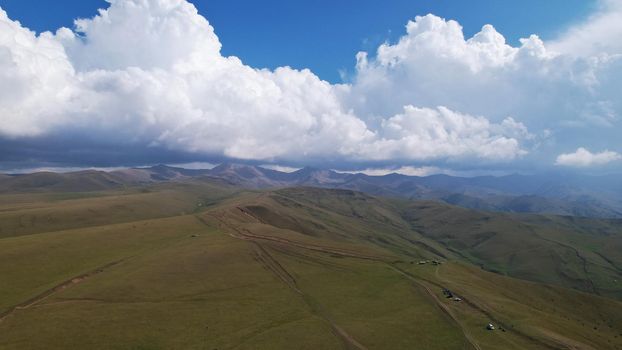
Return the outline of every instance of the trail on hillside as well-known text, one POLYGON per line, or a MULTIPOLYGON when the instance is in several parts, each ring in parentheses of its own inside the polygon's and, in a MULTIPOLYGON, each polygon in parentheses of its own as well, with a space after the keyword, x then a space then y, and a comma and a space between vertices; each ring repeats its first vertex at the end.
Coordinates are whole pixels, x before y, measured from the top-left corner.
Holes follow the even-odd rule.
MULTIPOLYGON (((312 244, 298 242, 279 237, 260 235, 253 233, 246 229, 239 229, 226 221, 225 219, 212 213, 206 213, 230 230, 228 233, 231 237, 248 241, 258 241, 271 242, 309 250, 324 253, 359 259, 375 261, 385 264, 401 275, 414 282, 419 286, 423 287, 433 300, 460 328, 469 344, 476 350, 481 350, 481 348, 472 335, 462 324, 446 305, 441 302, 433 291, 428 288, 424 283, 428 283, 441 289, 444 287, 436 282, 417 276, 415 276, 406 271, 395 266, 391 258, 384 256, 377 256, 357 253, 357 252, 312 244)), ((557 339, 550 339, 552 343, 536 338, 516 329, 507 326, 490 312, 473 301, 463 298, 463 303, 483 314, 487 319, 504 327, 505 329, 530 342, 545 348, 554 350, 565 349, 572 349, 574 345, 566 343, 562 343, 557 339)), ((241 208, 237 208, 242 213, 256 220, 258 219, 241 208)), ((199 220, 208 226, 207 222, 200 218, 199 220)))
MULTIPOLYGON (((388 258, 377 256, 364 255, 349 251, 345 251, 322 246, 301 243, 281 238, 254 234, 247 230, 241 230, 228 223, 222 218, 215 215, 210 216, 235 233, 228 232, 229 235, 235 238, 250 241, 261 240, 274 242, 293 246, 318 252, 333 254, 345 257, 355 258, 367 260, 371 260, 386 264, 393 269, 396 268, 390 262, 388 258)), ((458 326, 465 335, 467 341, 475 350, 482 350, 472 339, 463 328, 463 326, 458 322, 453 314, 449 314, 452 319, 458 326)), ((448 311, 446 308, 438 299, 434 298, 434 293, 425 286, 423 286, 433 297, 438 306, 446 312, 448 311)), ((237 209, 256 220, 256 218, 242 209, 237 207, 237 209)), ((200 219, 204 224, 208 223, 200 219)))
MULTIPOLYGON (((357 341, 354 337, 347 332, 334 321, 320 304, 302 291, 298 286, 295 279, 262 244, 256 241, 262 236, 253 235, 248 232, 243 232, 229 224, 224 220, 215 216, 211 216, 236 234, 229 232, 229 236, 251 242, 255 248, 255 255, 256 259, 292 290, 302 298, 312 312, 323 320, 330 326, 332 331, 341 341, 346 350, 353 349, 364 350, 368 350, 366 346, 357 341)), ((285 240, 267 240, 283 244, 296 245, 289 241, 285 240)), ((312 247, 312 250, 318 251, 321 247, 312 247)), ((205 224, 207 224, 204 220, 199 220, 205 224)))
POLYGON ((482 350, 481 348, 470 332, 455 315, 445 304, 441 302, 436 293, 433 292, 429 287, 401 269, 398 268, 393 265, 389 264, 390 267, 399 274, 405 277, 419 286, 422 287, 433 300, 438 307, 454 321, 458 326, 462 332, 465 338, 471 346, 477 350, 482 350))
POLYGON ((23 302, 16 305, 1 313, 0 314, 0 322, 4 321, 8 317, 18 311, 30 308, 38 304, 53 295, 73 285, 80 283, 93 276, 103 272, 107 269, 120 263, 126 259, 122 259, 107 264, 87 272, 71 278, 62 282, 23 302))
POLYGON ((584 276, 585 280, 589 287, 590 292, 596 295, 600 295, 600 294, 592 279, 590 277, 587 266, 588 265, 588 261, 585 257, 581 255, 580 251, 576 248, 570 245, 560 242, 556 240, 547 238, 542 236, 533 228, 529 227, 532 233, 538 237, 543 240, 560 246, 566 249, 573 251, 577 258, 581 263, 584 276))
MULTIPOLYGON (((347 250, 306 243, 302 243, 279 237, 260 235, 253 233, 246 229, 239 229, 228 223, 222 218, 210 213, 206 213, 206 214, 234 232, 228 232, 229 235, 235 238, 249 241, 258 240, 274 242, 323 253, 333 254, 342 256, 375 261, 381 261, 386 262, 391 261, 389 257, 377 255, 369 255, 347 250)), ((205 225, 209 225, 206 221, 199 217, 196 218, 205 225)), ((244 214, 251 215, 239 208, 244 214)), ((255 219, 253 215, 251 217, 255 219)))
POLYGON ((298 287, 295 279, 274 257, 266 250, 264 246, 256 242, 252 242, 255 247, 255 256, 258 261, 269 270, 289 287, 298 294, 302 295, 304 294, 298 287))

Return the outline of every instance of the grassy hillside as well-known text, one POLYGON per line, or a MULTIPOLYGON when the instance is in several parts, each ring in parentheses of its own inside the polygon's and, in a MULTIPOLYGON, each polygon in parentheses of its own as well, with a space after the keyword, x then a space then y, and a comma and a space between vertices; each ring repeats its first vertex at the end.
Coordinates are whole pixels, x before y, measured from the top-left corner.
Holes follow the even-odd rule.
POLYGON ((218 182, 195 182, 193 183, 174 183, 154 185, 149 187, 133 188, 121 191, 119 190, 99 192, 19 194, 0 196, 0 237, 5 237, 75 228, 95 226, 153 218, 157 218, 181 215, 198 211, 240 190, 218 182))
POLYGON ((469 262, 490 271, 514 277, 552 284, 620 299, 622 294, 622 220, 600 220, 570 217, 480 212, 432 202, 418 202, 381 199, 352 191, 303 188, 274 191, 262 197, 259 205, 246 205, 245 209, 263 223, 316 237, 328 237, 333 241, 357 242, 362 245, 370 245, 413 258, 447 258, 469 262))
MULTIPOLYGON (((0 199, 0 228, 0 328, 0 349, 294 349, 622 349, 622 303, 593 294, 563 287, 568 281, 559 278, 559 260, 543 260, 529 271, 529 264, 511 264, 493 254, 501 247, 519 244, 527 226, 545 239, 571 245, 590 258, 601 256, 600 267, 619 264, 617 221, 585 221, 566 218, 533 216, 500 217, 434 204, 380 199, 352 191, 300 188, 249 193, 210 182, 196 182, 183 185, 160 185, 141 190, 95 193, 80 196, 16 195, 0 199), (500 267, 501 275, 483 270, 471 262, 500 267), (523 271, 533 272, 517 277, 534 280, 550 278, 547 284, 509 277, 523 271), (442 288, 450 288, 462 301, 445 298, 442 288), (444 219, 455 234, 448 239, 440 222, 444 219), (492 239, 470 232, 476 229, 496 233, 492 239), (417 264, 421 260, 438 260, 442 265, 417 264), (495 332, 484 329, 490 321, 498 328, 495 332), (487 225, 478 215, 491 216, 487 225), (58 218, 47 225, 42 218, 58 218)), ((593 277, 604 273, 588 263, 586 273, 598 288, 605 288, 593 277)), ((563 251, 553 243, 547 249, 563 251)), ((529 251, 517 250, 526 257, 529 251)))
POLYGON ((428 202, 404 203, 402 210, 403 216, 417 232, 441 244, 465 260, 480 266, 488 270, 515 277, 573 288, 611 297, 622 298, 622 277, 620 248, 622 248, 622 222, 618 220, 600 220, 553 216, 522 215, 480 212, 428 202))
POLYGON ((0 192, 39 192, 43 191, 72 192, 93 191, 124 188, 124 184, 121 179, 113 174, 100 171, 79 171, 81 172, 67 173, 41 172, 30 174, 9 176, 0 178, 0 192))

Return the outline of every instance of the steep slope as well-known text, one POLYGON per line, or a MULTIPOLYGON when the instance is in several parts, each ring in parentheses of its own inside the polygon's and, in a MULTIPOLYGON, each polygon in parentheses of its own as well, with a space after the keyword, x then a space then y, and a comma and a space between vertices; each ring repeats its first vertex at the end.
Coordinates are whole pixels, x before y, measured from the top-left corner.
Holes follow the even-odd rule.
POLYGON ((478 212, 431 202, 407 204, 402 210, 403 217, 421 234, 438 242, 468 261, 481 266, 488 270, 516 277, 568 287, 603 295, 622 298, 622 272, 620 268, 620 255, 614 251, 622 246, 622 220, 596 220, 579 218, 478 212))

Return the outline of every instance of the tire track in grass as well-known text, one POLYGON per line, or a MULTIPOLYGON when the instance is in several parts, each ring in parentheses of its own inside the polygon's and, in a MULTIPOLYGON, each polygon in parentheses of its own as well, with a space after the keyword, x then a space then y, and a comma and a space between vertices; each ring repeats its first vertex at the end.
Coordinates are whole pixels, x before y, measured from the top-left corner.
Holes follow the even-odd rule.
MULTIPOLYGON (((258 240, 279 243, 318 252, 339 255, 347 257, 379 262, 385 264, 390 268, 426 289, 441 308, 445 311, 446 307, 423 282, 442 288, 440 284, 425 278, 417 277, 398 267, 387 257, 374 256, 362 254, 358 254, 352 251, 348 251, 291 241, 283 238, 259 235, 252 233, 247 230, 242 231, 214 214, 208 214, 213 218, 227 228, 235 233, 228 233, 232 237, 249 241, 256 241, 258 240)), ((463 298, 464 303, 475 310, 481 313, 493 322, 500 324, 506 329, 524 339, 548 349, 572 349, 566 344, 561 344, 557 341, 553 340, 555 345, 534 337, 515 329, 507 327, 487 310, 470 300, 463 298)), ((465 335, 465 337, 475 350, 481 349, 475 341, 470 333, 459 323, 454 315, 450 313, 450 317, 456 321, 465 335)), ((203 223, 207 225, 205 221, 200 219, 203 223)))
POLYGON ((104 265, 82 274, 73 277, 58 284, 23 302, 13 306, 0 314, 0 322, 4 321, 8 317, 20 310, 28 309, 38 304, 44 300, 55 294, 94 276, 103 272, 107 269, 112 267, 124 261, 126 259, 122 259, 104 265))
MULTIPOLYGON (((214 215, 209 215, 227 228, 237 233, 235 234, 228 234, 232 237, 249 241, 253 241, 257 244, 256 240, 270 241, 319 252, 339 255, 345 257, 376 261, 387 265, 393 270, 422 286, 432 297, 440 308, 449 315, 452 320, 457 323, 459 327, 464 334, 467 341, 475 350, 482 350, 479 346, 471 337, 466 335, 466 332, 457 320, 454 315, 450 313, 446 306, 436 299, 434 293, 426 286, 417 280, 412 276, 391 264, 386 258, 365 255, 347 251, 342 251, 324 247, 294 242, 281 238, 257 235, 249 232, 245 232, 228 223, 223 219, 214 215)), ((341 334, 342 329, 334 328, 334 330, 341 334)), ((313 305, 305 299, 308 305, 313 309, 313 305)), ((207 223, 203 220, 200 221, 207 225, 207 223)), ((334 325, 329 321, 328 322, 334 327, 334 325)), ((244 211, 239 208, 238 209, 245 213, 244 211)))
POLYGON ((296 293, 300 295, 312 312, 321 318, 331 326, 332 331, 342 342, 345 349, 352 349, 367 350, 367 348, 355 339, 329 317, 320 304, 315 301, 301 290, 298 286, 295 279, 262 244, 252 241, 255 247, 257 248, 255 252, 258 260, 291 289, 296 293))
MULTIPOLYGON (((556 340, 555 343, 564 346, 562 347, 558 347, 534 337, 508 326, 497 318, 490 312, 473 301, 467 298, 463 295, 461 295, 462 301, 464 303, 473 309, 479 312, 492 322, 502 326, 506 330, 515 334, 522 338, 538 345, 552 350, 567 349, 572 349, 566 345, 568 344, 559 344, 556 340)), ((401 274, 414 281, 419 280, 419 284, 421 285, 423 281, 441 289, 443 286, 438 283, 428 279, 420 277, 416 277, 410 273, 391 264, 388 265, 401 274)), ((435 272, 438 277, 438 267, 435 272)), ((439 303, 441 303, 439 299, 439 303)))
POLYGON ((409 280, 413 282, 418 286, 424 289, 434 302, 445 314, 449 316, 462 332, 465 338, 471 347, 477 350, 482 350, 477 342, 472 335, 449 308, 449 307, 440 301, 438 297, 429 287, 412 276, 406 272, 390 264, 389 265, 392 270, 405 277, 409 280))
MULTIPOLYGON (((260 239, 258 236, 249 237, 249 233, 245 233, 229 224, 224 220, 215 216, 212 216, 227 228, 237 233, 235 234, 228 233, 231 237, 248 241, 255 247, 255 258, 293 291, 300 296, 312 312, 314 314, 323 320, 330 326, 332 333, 340 339, 344 348, 348 350, 350 349, 367 350, 367 348, 348 333, 333 320, 321 305, 311 297, 303 292, 298 286, 296 280, 260 242, 256 242, 260 239)), ((272 240, 267 240, 276 243, 285 244, 289 243, 272 240)), ((204 220, 198 219, 206 225, 208 224, 204 220)))

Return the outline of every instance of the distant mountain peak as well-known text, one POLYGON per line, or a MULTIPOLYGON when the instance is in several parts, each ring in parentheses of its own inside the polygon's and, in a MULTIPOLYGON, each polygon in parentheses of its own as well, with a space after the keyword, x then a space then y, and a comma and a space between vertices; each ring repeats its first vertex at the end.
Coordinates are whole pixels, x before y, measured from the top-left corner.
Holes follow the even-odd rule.
POLYGON ((226 163, 222 163, 212 169, 212 171, 218 172, 219 171, 230 170, 251 169, 257 169, 258 167, 251 165, 239 163, 235 163, 227 162, 226 163))
POLYGON ((173 167, 163 164, 159 164, 152 166, 149 168, 154 169, 166 169, 173 168, 173 167))

